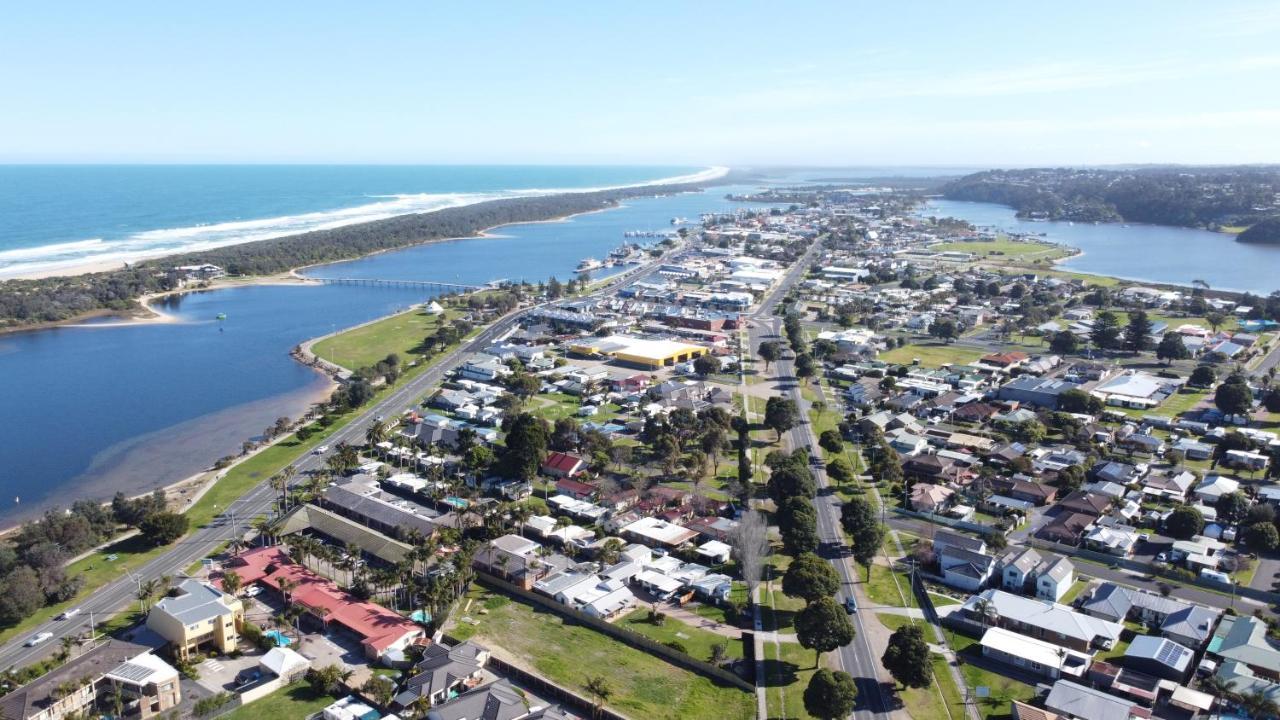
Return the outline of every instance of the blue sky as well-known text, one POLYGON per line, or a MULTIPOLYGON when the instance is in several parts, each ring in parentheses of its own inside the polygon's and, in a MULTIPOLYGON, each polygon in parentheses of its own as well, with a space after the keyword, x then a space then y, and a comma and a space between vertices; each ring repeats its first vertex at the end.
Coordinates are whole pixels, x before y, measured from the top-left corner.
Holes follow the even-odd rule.
POLYGON ((700 2, 509 2, 27 3, 7 6, 0 30, 0 162, 262 162, 824 164, 1032 165, 1154 162, 1223 163, 1280 161, 1280 3, 1129 2, 1029 3, 700 2))

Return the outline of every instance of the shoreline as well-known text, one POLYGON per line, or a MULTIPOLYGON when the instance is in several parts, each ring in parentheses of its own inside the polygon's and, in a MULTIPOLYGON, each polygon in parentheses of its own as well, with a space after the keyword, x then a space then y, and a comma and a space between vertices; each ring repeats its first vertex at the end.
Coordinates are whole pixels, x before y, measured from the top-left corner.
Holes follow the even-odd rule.
MULTIPOLYGON (((144 295, 137 299, 138 307, 126 315, 118 311, 103 310, 92 313, 89 317, 123 317, 122 321, 88 325, 71 319, 40 328, 0 329, 0 338, 7 332, 21 332, 62 327, 100 327, 107 328, 151 324, 181 323, 183 319, 152 307, 157 300, 189 293, 268 285, 313 286, 319 284, 299 274, 306 269, 354 261, 390 252, 401 251, 438 243, 497 238, 502 236, 492 232, 500 228, 524 225, 570 222, 575 217, 604 212, 622 207, 620 203, 614 206, 567 214, 559 217, 541 220, 504 223, 487 228, 473 235, 431 240, 405 247, 380 250, 350 259, 297 267, 287 272, 261 276, 219 279, 197 287, 188 287, 144 295)), ((424 303, 403 309, 302 341, 288 352, 290 357, 299 364, 311 370, 325 381, 325 388, 313 396, 323 403, 338 386, 337 375, 352 370, 323 359, 310 350, 320 341, 403 314, 420 310, 424 303)), ((130 498, 143 497, 161 489, 172 502, 175 491, 181 497, 189 492, 189 487, 195 486, 195 493, 184 501, 180 511, 184 511, 211 487, 229 470, 275 442, 262 445, 224 469, 205 468, 179 480, 131 495, 130 498)), ((22 524, 38 517, 46 508, 32 510, 32 517, 14 518, 14 525, 0 528, 0 539, 19 530, 22 524)), ((618 275, 629 274, 634 268, 629 268, 618 275)), ((224 412, 234 411, 238 408, 227 408, 224 412)))

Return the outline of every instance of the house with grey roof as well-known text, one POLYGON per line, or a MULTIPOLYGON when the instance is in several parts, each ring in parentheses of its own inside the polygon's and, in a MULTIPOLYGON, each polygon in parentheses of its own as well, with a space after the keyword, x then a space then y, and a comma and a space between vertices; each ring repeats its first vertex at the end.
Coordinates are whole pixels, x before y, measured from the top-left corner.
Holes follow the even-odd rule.
POLYGON ((556 706, 527 705, 528 698, 505 679, 500 679, 495 682, 470 691, 433 708, 427 715, 428 720, 567 720, 568 716, 556 706))
POLYGON ((1221 614, 1219 611, 1195 605, 1190 605, 1183 609, 1175 611, 1167 615, 1160 627, 1161 633, 1165 636, 1195 650, 1202 649, 1212 636, 1214 628, 1221 614))
POLYGON ((1146 717, 1149 713, 1136 714, 1137 705, 1131 701, 1067 680, 1059 680, 1052 687, 1044 703, 1045 708, 1067 718, 1073 718, 1077 720, 1129 720, 1136 717, 1146 717))
POLYGON ((482 680, 482 671, 489 657, 489 651, 481 645, 469 641, 450 647, 433 643, 423 649, 423 659, 414 666, 411 677, 406 681, 404 690, 394 697, 394 704, 403 709, 411 708, 423 698, 433 707, 478 686, 482 680))
POLYGON ((1125 667, 1153 676, 1181 683, 1187 679, 1193 666, 1195 652, 1169 639, 1157 636, 1141 635, 1134 638, 1124 655, 1125 667))
POLYGON ((1113 622, 1125 622, 1132 607, 1132 591, 1115 584, 1107 582, 1096 587, 1087 598, 1083 599, 1078 605, 1080 610, 1086 614, 1113 622))
POLYGON ((984 587, 994 572, 995 558, 987 554, 949 546, 945 546, 937 555, 944 583, 952 587, 974 592, 984 587))
POLYGON ((1252 616, 1224 616, 1208 647, 1207 653, 1224 661, 1234 661, 1245 664, 1256 674, 1273 680, 1280 680, 1280 650, 1268 640, 1266 623, 1252 616))
POLYGON ((1124 628, 1122 624, 1077 612, 1066 606, 1053 602, 1016 595, 997 589, 988 589, 965 602, 961 610, 970 620, 991 624, 1082 652, 1095 648, 1110 648, 1119 640, 1124 628))

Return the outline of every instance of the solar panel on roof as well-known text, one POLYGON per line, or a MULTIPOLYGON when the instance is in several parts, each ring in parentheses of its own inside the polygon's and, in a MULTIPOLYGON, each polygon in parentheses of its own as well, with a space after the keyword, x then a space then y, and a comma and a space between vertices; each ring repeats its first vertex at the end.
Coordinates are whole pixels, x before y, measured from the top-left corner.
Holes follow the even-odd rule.
POLYGON ((110 674, 133 682, 140 682, 152 674, 152 669, 141 665, 129 662, 125 662, 113 670, 110 674))

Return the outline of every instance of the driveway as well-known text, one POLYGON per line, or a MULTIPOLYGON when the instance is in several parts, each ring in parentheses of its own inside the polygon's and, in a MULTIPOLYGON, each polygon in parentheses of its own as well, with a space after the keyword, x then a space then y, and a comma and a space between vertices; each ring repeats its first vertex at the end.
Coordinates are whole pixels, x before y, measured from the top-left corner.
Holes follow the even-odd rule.
POLYGON ((236 686, 235 679, 240 672, 247 669, 256 668, 263 654, 260 650, 256 650, 246 653, 238 658, 232 659, 225 656, 207 659, 199 665, 199 676, 197 682, 202 686, 213 693, 235 690, 236 686))

